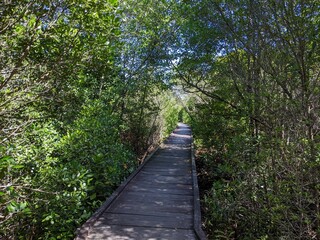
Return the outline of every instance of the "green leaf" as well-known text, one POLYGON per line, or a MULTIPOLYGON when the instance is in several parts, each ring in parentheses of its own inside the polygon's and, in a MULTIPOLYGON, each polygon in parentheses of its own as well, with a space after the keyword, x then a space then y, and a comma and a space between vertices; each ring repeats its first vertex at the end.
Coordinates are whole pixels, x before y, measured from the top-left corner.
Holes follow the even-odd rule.
POLYGON ((90 200, 92 200, 96 199, 96 193, 95 193, 90 196, 90 200))
POLYGON ((2 161, 11 161, 14 159, 10 156, 5 156, 0 159, 2 161))
POLYGON ((17 165, 13 165, 12 168, 17 169, 25 168, 24 167, 24 165, 19 164, 17 165))
POLYGON ((24 211, 23 212, 28 215, 30 215, 32 213, 30 208, 26 208, 22 210, 24 211))
POLYGON ((29 27, 34 27, 36 23, 37 18, 35 17, 37 16, 32 16, 29 21, 28 24, 29 27))
POLYGON ((21 202, 19 205, 19 210, 24 210, 26 208, 27 204, 27 202, 21 202))
POLYGON ((13 213, 17 211, 18 210, 17 205, 15 202, 12 202, 7 205, 7 210, 11 213, 13 213))

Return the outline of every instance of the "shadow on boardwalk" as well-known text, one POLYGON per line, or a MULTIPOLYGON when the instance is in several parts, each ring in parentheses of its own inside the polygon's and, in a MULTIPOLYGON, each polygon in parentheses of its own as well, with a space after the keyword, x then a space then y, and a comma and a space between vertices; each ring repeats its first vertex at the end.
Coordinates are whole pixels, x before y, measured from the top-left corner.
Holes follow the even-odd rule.
POLYGON ((157 151, 125 181, 93 216, 79 229, 77 239, 116 240, 123 240, 136 239, 140 240, 149 239, 179 239, 184 240, 201 239, 205 239, 201 226, 199 198, 193 155, 191 146, 192 144, 191 129, 186 125, 180 123, 177 128, 157 151))

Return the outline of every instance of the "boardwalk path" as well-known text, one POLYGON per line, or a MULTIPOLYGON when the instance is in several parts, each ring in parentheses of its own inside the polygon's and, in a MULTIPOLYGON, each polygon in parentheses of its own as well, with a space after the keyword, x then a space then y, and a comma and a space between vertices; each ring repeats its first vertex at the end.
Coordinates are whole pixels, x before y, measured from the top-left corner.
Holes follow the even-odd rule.
POLYGON ((79 231, 77 239, 93 239, 100 240, 105 239, 120 240, 138 239, 136 240, 153 239, 184 240, 201 239, 205 239, 201 226, 199 210, 198 191, 194 165, 191 156, 191 130, 187 125, 179 124, 178 128, 175 130, 159 150, 124 183, 113 195, 93 216, 79 231))

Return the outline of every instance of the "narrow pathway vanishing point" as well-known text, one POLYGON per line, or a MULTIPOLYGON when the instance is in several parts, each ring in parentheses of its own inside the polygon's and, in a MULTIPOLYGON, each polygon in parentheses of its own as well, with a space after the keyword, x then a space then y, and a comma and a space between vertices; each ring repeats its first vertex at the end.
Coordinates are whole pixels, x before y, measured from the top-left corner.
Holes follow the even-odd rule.
POLYGON ((191 130, 187 125, 180 123, 177 128, 157 151, 127 179, 103 205, 78 231, 77 240, 127 240, 131 239, 142 240, 152 239, 173 240, 180 240, 207 239, 201 228, 201 220, 198 189, 192 147, 192 141, 191 130))

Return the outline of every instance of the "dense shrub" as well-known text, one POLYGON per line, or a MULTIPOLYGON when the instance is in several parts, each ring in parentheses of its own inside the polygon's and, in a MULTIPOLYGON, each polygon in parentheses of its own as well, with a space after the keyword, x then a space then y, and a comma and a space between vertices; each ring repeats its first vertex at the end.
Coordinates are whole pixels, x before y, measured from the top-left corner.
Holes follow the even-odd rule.
POLYGON ((112 192, 136 167, 145 154, 150 145, 158 144, 163 137, 162 132, 168 133, 176 126, 177 114, 174 97, 164 92, 170 88, 160 79, 161 73, 155 78, 155 71, 149 56, 151 50, 151 36, 142 36, 137 40, 135 31, 131 31, 131 27, 138 27, 136 17, 127 22, 131 5, 124 4, 120 7, 118 1, 71 0, 63 1, 5 1, 0 8, 0 159, 0 239, 72 239, 76 230, 101 204, 112 192))
POLYGON ((319 235, 318 215, 319 193, 319 161, 314 162, 310 160, 310 155, 309 151, 302 152, 298 149, 303 146, 308 149, 305 141, 288 144, 280 139, 272 138, 261 132, 258 137, 253 137, 246 127, 246 122, 241 120, 235 121, 231 117, 228 121, 218 114, 211 118, 213 125, 208 125, 204 117, 207 113, 208 108, 201 106, 194 112, 192 125, 196 140, 198 164, 204 214, 204 223, 211 240, 212 239, 313 239, 319 235))

